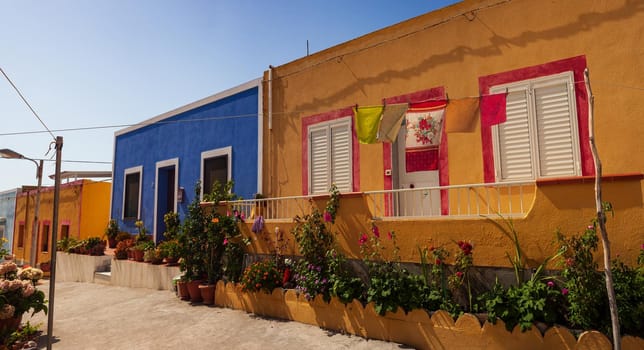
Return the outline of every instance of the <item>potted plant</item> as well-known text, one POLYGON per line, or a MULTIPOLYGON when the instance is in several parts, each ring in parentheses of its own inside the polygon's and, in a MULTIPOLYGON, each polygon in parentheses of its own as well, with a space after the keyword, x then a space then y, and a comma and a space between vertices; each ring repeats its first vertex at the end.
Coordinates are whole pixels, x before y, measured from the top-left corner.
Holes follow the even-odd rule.
POLYGON ((179 244, 177 240, 167 240, 169 241, 164 241, 159 244, 158 248, 161 256, 170 267, 176 265, 180 255, 180 248, 179 244))
POLYGON ((133 248, 134 256, 134 260, 140 262, 145 261, 145 252, 149 250, 154 249, 154 242, 150 241, 139 241, 133 248))
POLYGON ((111 219, 108 224, 108 225, 105 230, 105 236, 106 236, 108 240, 108 244, 109 248, 113 248, 112 249, 116 247, 117 242, 116 238, 119 233, 119 229, 117 221, 115 219, 111 219))
POLYGON ((133 239, 127 239, 129 240, 124 240, 117 243, 115 250, 114 249, 115 258, 121 260, 128 259, 128 252, 133 243, 133 239))
POLYGON ((19 328, 23 314, 32 309, 34 314, 43 311, 47 314, 47 306, 44 293, 33 286, 32 282, 27 282, 23 283, 16 279, 17 275, 17 267, 15 263, 11 262, 0 263, 0 275, 4 276, 0 281, 0 295, 3 295, 0 299, 0 339, 0 343, 4 343, 7 336, 19 328))
POLYGON ((147 262, 157 265, 162 263, 163 262, 163 258, 161 256, 160 250, 157 248, 152 248, 154 249, 149 249, 144 252, 144 261, 147 262))

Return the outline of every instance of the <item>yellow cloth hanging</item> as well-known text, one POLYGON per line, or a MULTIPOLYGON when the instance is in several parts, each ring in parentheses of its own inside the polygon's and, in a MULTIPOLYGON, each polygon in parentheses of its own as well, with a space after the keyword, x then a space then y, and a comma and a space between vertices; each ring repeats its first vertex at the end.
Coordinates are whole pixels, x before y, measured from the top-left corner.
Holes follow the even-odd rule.
POLYGON ((353 107, 355 118, 356 132, 360 143, 367 144, 372 144, 377 142, 377 135, 380 122, 384 107, 382 106, 369 106, 365 107, 353 107))

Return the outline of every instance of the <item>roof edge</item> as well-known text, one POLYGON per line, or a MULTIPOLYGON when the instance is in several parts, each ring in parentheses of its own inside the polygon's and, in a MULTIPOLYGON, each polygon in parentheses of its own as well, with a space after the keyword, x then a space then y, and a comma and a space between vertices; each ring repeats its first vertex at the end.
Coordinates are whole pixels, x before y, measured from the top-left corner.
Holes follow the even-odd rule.
POLYGON ((248 90, 254 87, 261 89, 262 78, 256 78, 236 86, 188 104, 174 109, 138 123, 132 126, 115 131, 115 137, 143 128, 157 122, 177 115, 202 106, 228 97, 236 94, 240 92, 248 90))

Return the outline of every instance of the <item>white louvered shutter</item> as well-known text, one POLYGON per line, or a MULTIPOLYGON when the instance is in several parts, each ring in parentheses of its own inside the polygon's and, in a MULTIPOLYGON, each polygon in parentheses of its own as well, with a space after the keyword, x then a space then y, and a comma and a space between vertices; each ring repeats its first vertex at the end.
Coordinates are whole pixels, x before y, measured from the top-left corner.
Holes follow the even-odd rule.
POLYGON ((328 191, 329 185, 329 154, 328 150, 329 146, 328 127, 311 130, 309 135, 310 145, 310 165, 309 163, 310 169, 310 193, 320 193, 328 191))
POLYGON ((331 162, 332 182, 334 182, 340 191, 352 191, 352 162, 351 131, 350 124, 346 123, 331 126, 331 162))
POLYGON ((501 180, 529 179, 534 177, 533 172, 531 152, 531 143, 529 125, 529 104, 527 90, 520 90, 508 93, 506 100, 506 122, 498 125, 498 142, 499 148, 497 156, 500 164, 497 169, 500 173, 501 180))
POLYGON ((560 81, 547 86, 538 86, 534 88, 537 133, 538 139, 538 154, 540 173, 541 177, 556 176, 567 176, 576 174, 576 168, 574 130, 576 119, 573 114, 572 93, 569 89, 569 83, 560 81))

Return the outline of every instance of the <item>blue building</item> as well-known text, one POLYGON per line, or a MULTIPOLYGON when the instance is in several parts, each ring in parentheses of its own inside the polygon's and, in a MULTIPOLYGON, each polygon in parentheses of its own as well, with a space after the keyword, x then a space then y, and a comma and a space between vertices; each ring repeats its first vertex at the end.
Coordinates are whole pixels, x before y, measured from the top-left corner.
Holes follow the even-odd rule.
POLYGON ((222 182, 234 180, 233 191, 244 198, 250 198, 261 192, 262 176, 262 90, 261 79, 257 79, 160 115, 115 133, 113 168, 113 183, 111 201, 111 217, 117 220, 121 231, 136 232, 135 221, 142 220, 148 232, 152 232, 155 241, 162 239, 165 228, 163 221, 164 214, 173 211, 179 213, 181 220, 185 217, 189 203, 195 198, 195 184, 200 181, 202 185, 200 196, 209 192, 216 179, 222 182))
POLYGON ((0 192, 0 238, 8 240, 1 246, 11 254, 12 252, 14 227, 16 207, 16 198, 20 189, 14 189, 6 191, 0 192))

